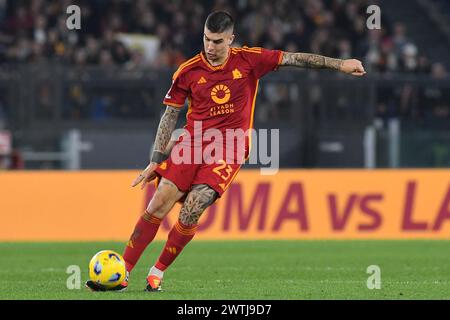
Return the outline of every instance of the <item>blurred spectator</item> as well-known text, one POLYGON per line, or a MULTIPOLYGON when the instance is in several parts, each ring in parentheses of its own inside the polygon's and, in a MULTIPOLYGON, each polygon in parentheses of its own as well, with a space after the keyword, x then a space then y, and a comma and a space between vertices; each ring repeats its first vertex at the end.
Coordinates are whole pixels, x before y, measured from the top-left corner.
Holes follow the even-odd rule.
POLYGON ((54 101, 52 101, 53 96, 52 91, 49 84, 45 83, 43 83, 39 86, 38 91, 38 99, 36 103, 36 115, 37 117, 42 119, 47 118, 47 119, 52 117, 54 110, 55 110, 54 101))
POLYGON ((7 123, 7 119, 5 109, 3 104, 0 100, 0 130, 6 128, 7 123))
POLYGON ((418 68, 418 50, 416 46, 410 43, 409 43, 402 45, 401 54, 400 64, 399 67, 400 71, 409 72, 415 72, 418 68))
POLYGON ((92 103, 92 113, 91 118, 95 120, 103 120, 107 118, 111 114, 112 102, 112 97, 105 95, 93 99, 92 103))
POLYGON ((434 81, 426 85, 422 91, 420 96, 421 100, 421 105, 423 109, 423 115, 427 118, 446 119, 450 119, 450 91, 445 87, 439 86, 439 81, 445 79, 448 75, 448 73, 444 66, 440 63, 434 63, 431 68, 431 75, 434 81))
POLYGON ((404 50, 404 46, 406 46, 409 42, 406 37, 406 28, 404 24, 400 23, 396 23, 394 27, 394 33, 392 39, 394 45, 394 49, 397 55, 398 54, 402 54, 404 50))
POLYGON ((24 169, 24 162, 20 153, 16 150, 11 150, 13 151, 9 154, 0 154, 0 170, 17 170, 24 169))

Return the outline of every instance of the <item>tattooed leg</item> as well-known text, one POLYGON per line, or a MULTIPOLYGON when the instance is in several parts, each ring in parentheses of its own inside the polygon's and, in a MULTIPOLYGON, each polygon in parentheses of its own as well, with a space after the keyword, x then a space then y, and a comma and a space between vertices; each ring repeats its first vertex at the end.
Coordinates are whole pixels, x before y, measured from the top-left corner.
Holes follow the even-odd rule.
POLYGON ((193 238, 196 232, 198 220, 206 208, 214 202, 217 197, 217 192, 204 183, 199 185, 194 185, 192 189, 188 194, 181 210, 179 219, 168 234, 168 239, 160 256, 155 264, 150 270, 148 278, 148 283, 147 290, 152 291, 158 290, 160 282, 163 277, 164 272, 174 261, 184 248, 193 238), (155 278, 158 280, 156 285, 152 286, 152 282, 155 278))
POLYGON ((152 242, 158 231, 162 220, 164 217, 178 200, 184 195, 170 180, 163 178, 159 184, 157 189, 148 206, 143 215, 140 217, 128 242, 123 255, 126 265, 127 271, 130 272, 134 267, 147 246, 152 242))
POLYGON ((179 218, 182 223, 187 226, 193 225, 197 224, 200 217, 204 211, 207 207, 214 203, 217 198, 217 192, 207 185, 205 184, 198 185, 194 185, 192 189, 188 194, 181 209, 179 218))

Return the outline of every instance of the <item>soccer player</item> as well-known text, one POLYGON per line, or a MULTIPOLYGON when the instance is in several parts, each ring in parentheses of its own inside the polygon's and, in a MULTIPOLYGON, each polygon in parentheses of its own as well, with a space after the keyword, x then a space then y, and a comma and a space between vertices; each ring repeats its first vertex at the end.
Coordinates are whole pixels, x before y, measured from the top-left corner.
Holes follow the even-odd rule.
MULTIPOLYGON (((187 123, 184 130, 194 137, 196 122, 201 123, 201 134, 210 129, 216 129, 225 134, 227 129, 241 129, 245 131, 252 127, 255 102, 259 79, 269 72, 285 66, 320 69, 330 69, 357 76, 365 75, 365 71, 360 61, 354 59, 342 60, 309 53, 293 53, 255 47, 232 48, 234 20, 227 12, 217 11, 210 14, 206 19, 203 38, 204 46, 203 51, 181 64, 173 76, 172 84, 163 102, 167 106, 159 124, 150 163, 133 182, 133 187, 142 183, 141 188, 156 178, 159 184, 147 208, 138 221, 127 245, 123 256, 126 262, 127 274, 131 272, 144 250, 153 240, 163 219, 178 201, 182 202, 179 218, 169 233, 167 241, 157 261, 150 269, 147 279, 146 291, 160 291, 164 273, 195 235, 199 219, 206 208, 215 202, 227 189, 240 169, 242 162, 240 151, 244 150, 244 156, 248 156, 250 141, 246 138, 243 145, 237 145, 231 154, 213 163, 205 161, 190 163, 174 163, 170 140, 176 125, 179 113, 188 98, 187 123)), ((192 153, 205 151, 205 144, 185 141, 183 135, 175 142, 175 146, 184 146, 192 149, 192 153)), ((113 290, 125 290, 128 284, 128 276, 126 281, 113 290)), ((88 282, 87 286, 94 290, 103 290, 92 282, 88 282)), ((224 155, 227 150, 227 146, 223 145, 224 155)))

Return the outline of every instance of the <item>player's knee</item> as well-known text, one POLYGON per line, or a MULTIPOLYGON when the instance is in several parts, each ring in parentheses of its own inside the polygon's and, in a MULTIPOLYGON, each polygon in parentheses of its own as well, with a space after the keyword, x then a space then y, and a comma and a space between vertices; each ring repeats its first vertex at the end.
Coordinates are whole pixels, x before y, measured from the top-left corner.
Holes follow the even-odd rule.
POLYGON ((168 209, 167 203, 171 200, 168 194, 163 192, 156 192, 152 198, 149 204, 147 209, 148 213, 160 219, 164 218, 170 209, 170 206, 168 209))

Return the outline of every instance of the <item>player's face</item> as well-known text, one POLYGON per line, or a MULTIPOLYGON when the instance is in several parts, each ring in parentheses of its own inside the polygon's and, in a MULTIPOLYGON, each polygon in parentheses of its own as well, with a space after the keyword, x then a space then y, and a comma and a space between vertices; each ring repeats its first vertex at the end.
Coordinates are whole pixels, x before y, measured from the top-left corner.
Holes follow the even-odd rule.
POLYGON ((232 29, 221 33, 211 33, 205 26, 203 40, 204 44, 204 49, 207 59, 211 62, 216 62, 220 63, 224 61, 227 57, 229 49, 234 39, 234 35, 232 33, 232 29))

